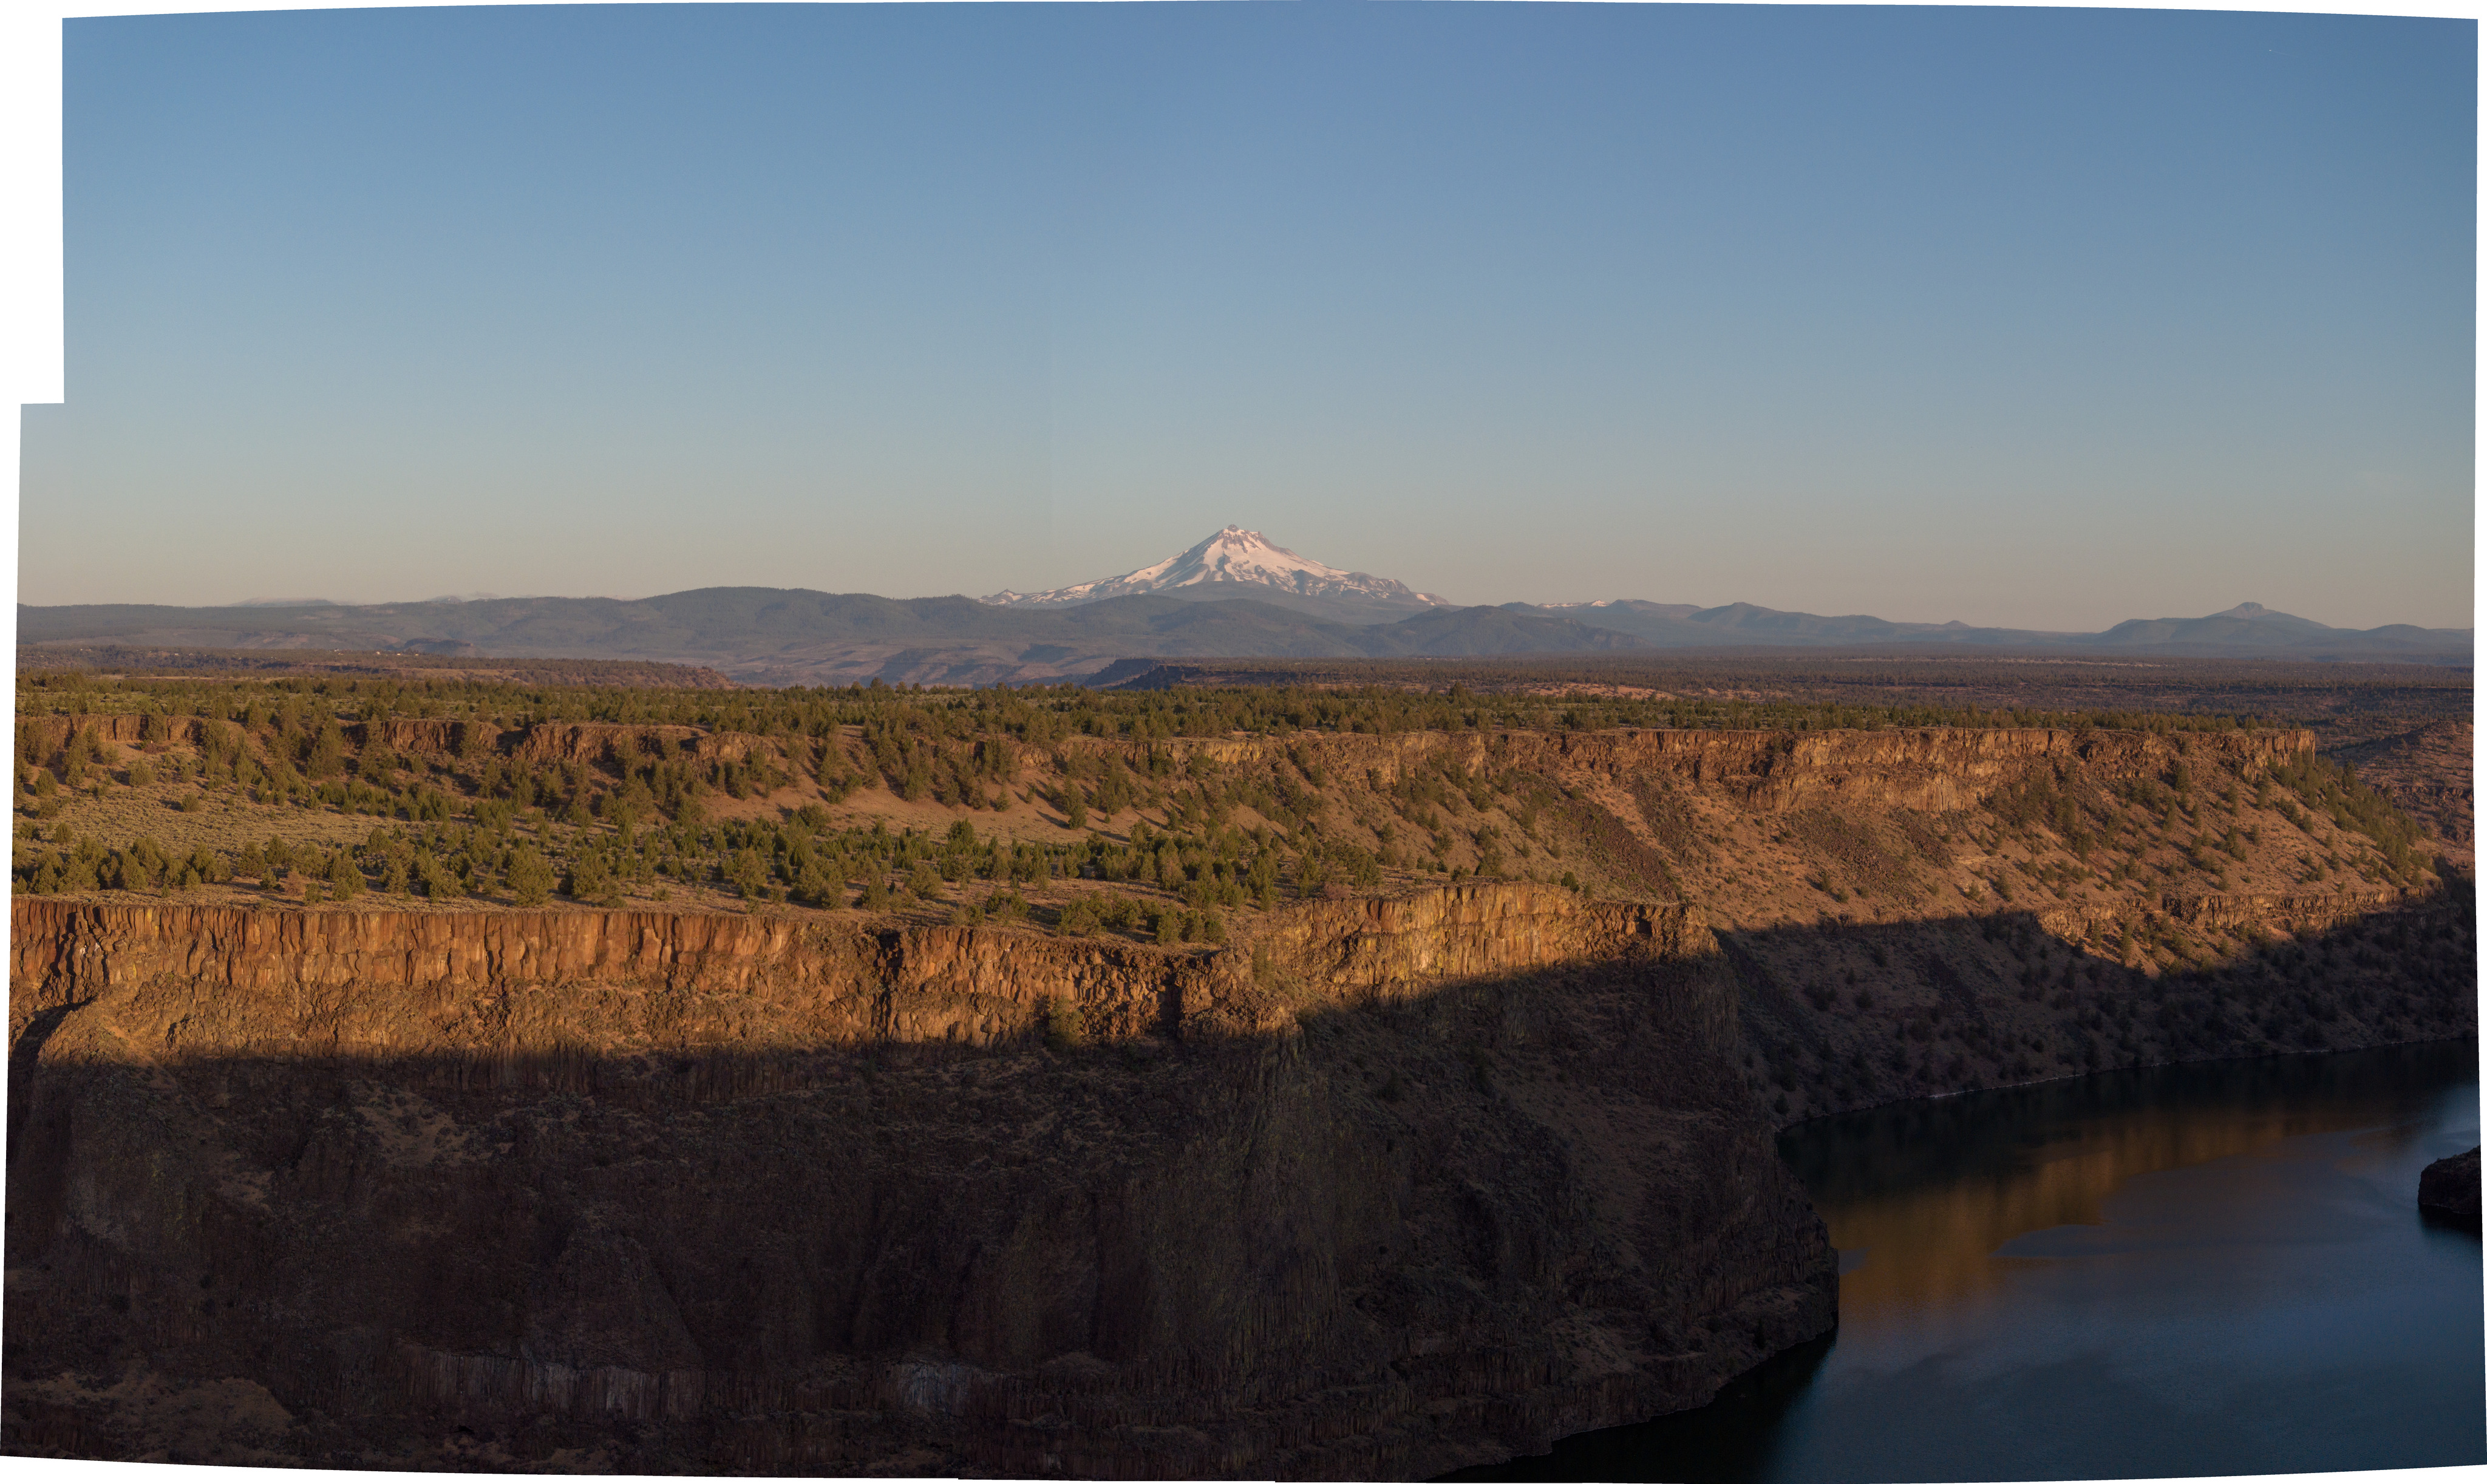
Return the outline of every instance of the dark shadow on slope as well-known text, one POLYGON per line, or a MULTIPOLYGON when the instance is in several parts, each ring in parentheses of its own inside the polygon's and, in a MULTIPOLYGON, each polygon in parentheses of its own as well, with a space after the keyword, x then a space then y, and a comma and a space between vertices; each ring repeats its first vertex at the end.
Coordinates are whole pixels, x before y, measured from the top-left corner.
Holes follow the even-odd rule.
POLYGON ((2476 1035, 2475 898, 2470 882, 2459 879, 2426 897, 2288 937, 2239 920, 2235 931, 2212 934, 2165 912, 2130 925, 2094 922, 2086 939, 2059 937, 2029 911, 1894 924, 1843 923, 1720 933, 1720 947, 1738 981, 1741 1012, 1765 1104, 1782 1123, 1883 1103, 2061 1078, 2118 1067, 2322 1050, 2476 1035), (2166 966, 2154 974, 2128 964, 2147 949, 2163 955, 2166 966))
POLYGON ((520 1467, 596 1449, 621 1471, 862 1472, 913 1455, 916 1472, 1167 1476, 1252 1473, 1396 1476, 1624 1416, 1676 1410, 1830 1322, 1830 1255, 1802 1192, 1746 1109, 1726 987, 1709 964, 1637 957, 1462 981, 1416 994, 1306 1007, 1283 1032, 1089 1042, 1075 1024, 1036 1022, 999 1044, 604 1050, 579 1045, 430 1054, 204 1054, 135 1065, 69 1015, 40 1061, 12 1072, 28 1141, 10 1173, 9 1446, 108 1457, 154 1451, 142 1413, 60 1386, 59 1375, 165 1377, 168 1396, 236 1377, 267 1388, 294 1423, 194 1443, 193 1461, 407 1459, 451 1464, 459 1428, 520 1467), (1579 1371, 1582 1342, 1670 1358, 1628 1375, 1579 1371))

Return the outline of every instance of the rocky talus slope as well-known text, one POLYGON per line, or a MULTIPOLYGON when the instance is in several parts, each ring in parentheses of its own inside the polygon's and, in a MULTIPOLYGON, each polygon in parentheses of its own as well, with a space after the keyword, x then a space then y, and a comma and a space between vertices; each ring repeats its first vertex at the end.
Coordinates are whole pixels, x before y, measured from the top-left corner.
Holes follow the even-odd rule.
POLYGON ((1255 942, 1206 955, 945 928, 876 935, 720 916, 252 911, 19 902, 13 919, 8 1429, 16 1449, 230 1462, 907 1473, 1404 1476, 1542 1446, 1560 1434, 1699 1403, 1728 1377, 1830 1325, 1834 1278, 1821 1227, 1746 1108, 1731 980, 1685 909, 1586 904, 1561 889, 1484 885, 1390 903, 1304 903, 1255 942))

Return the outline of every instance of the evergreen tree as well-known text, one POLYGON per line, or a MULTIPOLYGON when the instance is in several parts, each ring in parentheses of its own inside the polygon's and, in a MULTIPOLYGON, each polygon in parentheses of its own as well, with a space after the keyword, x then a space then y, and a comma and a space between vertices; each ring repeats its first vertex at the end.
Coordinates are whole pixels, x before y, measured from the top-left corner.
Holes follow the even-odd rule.
POLYGON ((757 851, 747 848, 735 852, 726 863, 724 874, 728 882, 747 900, 755 900, 761 897, 769 877, 769 867, 757 851))
POLYGON ((305 754, 304 768, 307 775, 314 778, 328 778, 343 771, 346 756, 345 739, 336 721, 330 717, 313 739, 305 754))
POLYGON ((521 844, 513 848, 506 856, 504 867, 505 881, 517 906, 537 908, 546 901, 554 885, 554 874, 550 865, 532 844, 521 844))
POLYGON ((413 875, 420 883, 427 898, 433 901, 456 900, 464 894, 458 877, 428 852, 417 852, 413 864, 413 875))

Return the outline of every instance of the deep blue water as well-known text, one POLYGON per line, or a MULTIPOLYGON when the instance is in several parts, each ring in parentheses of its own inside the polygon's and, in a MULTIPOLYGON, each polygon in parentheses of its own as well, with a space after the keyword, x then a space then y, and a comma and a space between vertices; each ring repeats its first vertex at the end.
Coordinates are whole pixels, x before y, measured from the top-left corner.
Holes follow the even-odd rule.
POLYGON ((1842 1252, 1841 1325, 1835 1335, 1764 1366, 1705 1410, 1569 1439, 1552 1454, 1457 1478, 1669 1479, 1700 1484, 1816 1484, 2242 1474, 2487 1463, 2487 1363, 2482 1363, 2481 1251, 2477 1232, 2422 1218, 2414 1198, 2422 1166, 2480 1142, 2476 1047, 2463 1043, 2109 1074, 2035 1088, 1943 1099, 1807 1123, 1781 1140, 1842 1252))

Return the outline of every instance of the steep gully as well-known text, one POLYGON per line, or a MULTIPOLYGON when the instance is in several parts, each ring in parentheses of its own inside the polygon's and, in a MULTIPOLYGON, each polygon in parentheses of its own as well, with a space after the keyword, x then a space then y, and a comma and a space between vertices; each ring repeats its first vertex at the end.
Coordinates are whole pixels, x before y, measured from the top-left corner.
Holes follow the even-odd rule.
MULTIPOLYGON (((2099 1064, 2249 1052, 2473 1033, 2468 899, 2169 902, 2294 933, 2184 983, 2116 979, 2059 924, 2023 914, 1719 934, 1687 904, 1590 903, 1558 888, 1512 884, 1293 906, 1216 954, 958 928, 881 932, 760 916, 261 910, 38 901, 13 903, 6 1431, 13 1451, 346 1466, 942 1473, 1409 1476, 1539 1449, 1559 1435, 1700 1404, 1730 1377, 1830 1326, 1835 1281, 1822 1229, 1768 1144, 1774 1089, 1801 1077, 1849 1106, 1939 1086, 1930 1024, 2005 1077, 2007 1038, 2042 1030, 2081 1041, 2099 1064), (1807 996, 1827 966, 1872 960, 1920 988, 1870 1014, 1807 996), (2309 963, 2334 999, 2306 999, 2309 963)), ((1975 796, 1974 756, 1884 759, 1855 786, 1975 796)), ((1738 770, 1764 788, 1777 748, 1738 770)))

